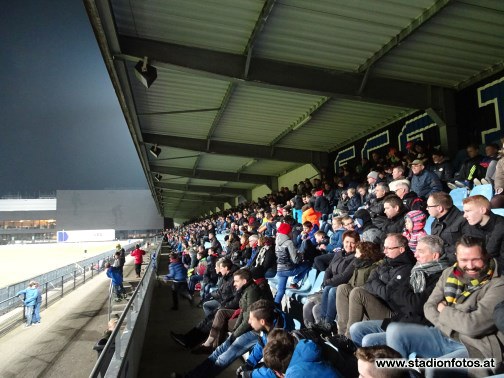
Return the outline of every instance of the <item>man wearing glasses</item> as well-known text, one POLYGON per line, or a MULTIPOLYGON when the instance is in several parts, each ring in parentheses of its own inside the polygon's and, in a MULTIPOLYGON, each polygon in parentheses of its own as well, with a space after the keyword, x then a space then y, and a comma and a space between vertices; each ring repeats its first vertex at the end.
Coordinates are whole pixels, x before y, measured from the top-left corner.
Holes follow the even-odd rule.
POLYGON ((456 261, 455 252, 455 245, 462 235, 463 230, 467 223, 463 216, 463 214, 458 208, 453 205, 453 201, 450 195, 444 192, 437 192, 430 195, 427 201, 427 212, 435 219, 432 224, 431 229, 431 235, 439 236, 444 242, 444 250, 450 264, 452 264, 456 261))

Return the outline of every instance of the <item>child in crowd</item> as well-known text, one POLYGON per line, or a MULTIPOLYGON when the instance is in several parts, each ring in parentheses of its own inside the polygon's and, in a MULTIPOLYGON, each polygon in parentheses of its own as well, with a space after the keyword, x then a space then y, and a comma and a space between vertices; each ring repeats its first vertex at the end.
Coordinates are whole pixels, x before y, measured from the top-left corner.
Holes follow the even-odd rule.
POLYGON ((405 229, 403 234, 408 240, 408 244, 412 252, 416 252, 416 247, 419 239, 428 234, 426 232, 424 229, 426 222, 426 214, 419 210, 412 210, 405 215, 405 229))
POLYGON ((108 261, 105 266, 107 276, 112 280, 112 284, 116 295, 115 301, 118 302, 122 300, 127 295, 123 286, 123 278, 119 267, 112 266, 108 261))
POLYGON ((354 188, 348 188, 347 191, 348 201, 346 205, 349 213, 351 215, 356 212, 361 205, 361 196, 356 193, 356 189, 354 188))
POLYGON ((185 298, 189 300, 192 306, 193 297, 188 293, 187 278, 187 270, 181 261, 177 253, 170 253, 170 257, 169 272, 164 278, 165 281, 172 281, 172 297, 173 301, 172 310, 178 310, 179 298, 179 293, 185 298))

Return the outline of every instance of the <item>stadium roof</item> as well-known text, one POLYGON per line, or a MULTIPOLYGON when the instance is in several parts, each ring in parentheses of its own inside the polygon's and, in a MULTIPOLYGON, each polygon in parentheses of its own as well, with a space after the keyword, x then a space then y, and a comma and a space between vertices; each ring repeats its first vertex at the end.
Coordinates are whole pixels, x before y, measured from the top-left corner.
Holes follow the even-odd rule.
POLYGON ((336 0, 305 1, 301 0, 190 0, 112 1, 84 0, 86 8, 152 192, 164 217, 186 219, 215 207, 259 185, 276 188, 278 176, 309 162, 318 168, 327 166, 328 153, 420 109, 442 110, 447 96, 501 70, 504 64, 504 2, 497 0, 382 0, 364 0, 352 2, 336 0), (146 56, 150 64, 157 68, 157 78, 148 90, 135 77, 135 64, 146 56), (162 151, 158 158, 151 157, 148 150, 156 144, 162 151), (155 173, 163 176, 159 183, 154 179, 155 173))

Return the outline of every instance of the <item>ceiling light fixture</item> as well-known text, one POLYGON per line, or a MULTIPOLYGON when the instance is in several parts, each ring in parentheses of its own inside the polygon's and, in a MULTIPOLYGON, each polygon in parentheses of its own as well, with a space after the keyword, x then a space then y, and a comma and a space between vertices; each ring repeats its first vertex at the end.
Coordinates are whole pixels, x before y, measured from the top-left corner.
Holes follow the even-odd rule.
POLYGON ((140 82, 147 88, 149 88, 157 78, 157 69, 154 67, 148 64, 148 58, 144 56, 144 59, 139 61, 135 66, 135 70, 134 71, 135 75, 140 82))
POLYGON ((161 149, 155 143, 155 145, 151 147, 149 151, 154 157, 158 158, 161 152, 161 149))
POLYGON ((159 182, 162 180, 162 176, 158 173, 154 175, 154 179, 159 182))
POLYGON ((308 116, 302 120, 298 123, 292 127, 292 131, 296 131, 297 130, 311 120, 312 117, 310 116, 308 116))

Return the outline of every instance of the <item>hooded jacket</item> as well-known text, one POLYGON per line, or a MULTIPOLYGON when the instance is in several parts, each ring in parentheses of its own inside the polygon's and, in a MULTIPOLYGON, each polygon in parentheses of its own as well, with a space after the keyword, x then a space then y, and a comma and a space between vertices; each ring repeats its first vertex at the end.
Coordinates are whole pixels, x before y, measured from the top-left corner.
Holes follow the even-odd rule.
POLYGON ((412 221, 413 227, 411 231, 405 229, 403 234, 408 240, 408 245, 412 252, 415 252, 418 241, 420 239, 427 234, 424 229, 426 221, 426 215, 422 211, 418 210, 412 210, 405 215, 405 220, 408 219, 412 221))
POLYGON ((333 378, 342 377, 334 368, 323 360, 322 352, 316 343, 308 339, 301 339, 297 344, 286 372, 285 374, 285 378, 305 378, 316 377, 333 378))
POLYGON ((291 270, 298 262, 298 255, 293 243, 291 239, 287 235, 283 234, 277 234, 275 242, 275 252, 277 260, 277 271, 284 271, 291 270))
POLYGON ((367 291, 386 302, 389 297, 390 293, 403 283, 405 281, 409 281, 410 273, 412 268, 416 262, 412 252, 408 249, 394 259, 386 258, 384 259, 382 264, 371 273, 367 282, 364 287, 367 291))
MULTIPOLYGON (((187 276, 187 270, 184 266, 180 260, 175 260, 169 264, 169 272, 165 277, 170 280, 178 281, 182 282, 186 282, 187 276)), ((107 275, 109 275, 109 272, 107 272, 107 275)))

